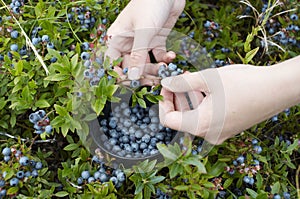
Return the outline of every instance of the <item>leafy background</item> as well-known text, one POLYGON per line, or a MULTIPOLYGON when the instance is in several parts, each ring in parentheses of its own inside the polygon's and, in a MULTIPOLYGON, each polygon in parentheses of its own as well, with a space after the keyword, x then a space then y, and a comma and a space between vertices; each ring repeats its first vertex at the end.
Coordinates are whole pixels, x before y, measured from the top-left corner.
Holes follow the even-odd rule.
MULTIPOLYGON (((5 197, 26 198, 196 198, 276 198, 278 193, 283 199, 289 193, 291 198, 296 198, 299 191, 299 107, 295 106, 245 131, 213 149, 205 158, 200 155, 202 140, 198 137, 183 150, 176 145, 158 146, 159 150, 165 157, 165 162, 159 163, 146 161, 125 171, 127 180, 117 189, 112 182, 107 183, 93 182, 78 186, 77 179, 83 170, 96 171, 98 166, 92 161, 93 153, 83 144, 89 132, 87 124, 99 115, 107 102, 119 100, 114 94, 118 88, 126 89, 115 82, 116 76, 108 62, 98 63, 107 70, 105 75, 96 86, 90 86, 83 76, 85 62, 81 56, 83 51, 88 52, 94 64, 104 50, 105 31, 124 7, 128 1, 111 0, 89 1, 20 1, 20 11, 12 9, 10 5, 13 1, 1 1, 0 46, 0 112, 1 148, 7 147, 18 149, 31 158, 44 164, 37 178, 30 177, 22 181, 16 188, 7 183, 0 188, 8 190, 5 197), (53 133, 38 135, 28 119, 29 115, 40 109, 45 110, 53 128, 53 133), (41 36, 47 34, 54 48, 50 48, 45 41, 33 46, 29 41, 37 35, 41 36), (80 15, 88 13, 95 21, 86 26, 80 22, 80 15), (251 176, 255 181, 252 185, 244 181, 245 176, 251 176), (82 48, 83 42, 88 42, 91 47, 87 50, 82 48), (16 38, 12 38, 11 33, 15 29, 20 35, 16 38), (17 44, 20 50, 16 51, 11 50, 11 44, 17 44), (234 164, 240 156, 245 157, 243 163, 234 164), (86 114, 87 107, 95 111, 86 114), (263 150, 258 152, 256 146, 260 146, 263 150), (254 147, 253 140, 259 141, 254 147), (83 94, 79 101, 78 94, 83 94), (258 166, 255 161, 260 161, 258 166)), ((299 16, 299 3, 295 1, 202 1, 197 0, 188 2, 174 29, 191 37, 205 48, 208 54, 215 62, 215 67, 225 67, 229 64, 240 63, 247 63, 265 67, 299 55, 300 36, 298 31, 290 27, 300 26, 300 21, 291 19, 292 14, 299 16), (286 42, 285 37, 292 38, 286 42), (209 20, 210 26, 205 25, 209 20), (279 36, 284 33, 284 38, 279 36)), ((8 182, 22 166, 16 158, 7 162, 2 161, 0 167, 2 173, 10 173, 0 178, 8 182)), ((186 70, 194 70, 178 56, 177 65, 186 70)), ((150 93, 135 94, 140 99, 150 93)), ((136 100, 142 104, 143 100, 136 100)))

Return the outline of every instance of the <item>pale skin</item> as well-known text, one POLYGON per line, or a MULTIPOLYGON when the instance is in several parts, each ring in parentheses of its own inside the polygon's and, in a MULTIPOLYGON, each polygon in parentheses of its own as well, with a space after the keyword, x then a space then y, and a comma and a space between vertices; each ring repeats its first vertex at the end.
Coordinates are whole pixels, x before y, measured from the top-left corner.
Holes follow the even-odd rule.
MULTIPOLYGON (((300 55, 289 60, 270 66, 257 66, 237 64, 218 68, 207 69, 199 72, 191 73, 186 73, 180 76, 167 78, 161 81, 163 87, 161 93, 165 99, 159 103, 160 120, 163 125, 171 128, 205 138, 209 142, 213 144, 219 144, 239 133, 269 118, 285 109, 300 103, 300 66, 300 55), (184 93, 189 93, 194 109, 190 110, 184 93)), ((122 76, 121 70, 125 67, 129 68, 129 79, 138 79, 142 77, 143 84, 152 84, 159 65, 149 64, 148 50, 152 50, 158 62, 171 62, 176 56, 174 52, 166 52, 165 41, 170 29, 172 29, 185 4, 185 0, 131 0, 109 29, 108 36, 112 36, 108 43, 108 50, 106 55, 114 59, 121 57, 125 60, 120 67, 116 69, 122 76)))

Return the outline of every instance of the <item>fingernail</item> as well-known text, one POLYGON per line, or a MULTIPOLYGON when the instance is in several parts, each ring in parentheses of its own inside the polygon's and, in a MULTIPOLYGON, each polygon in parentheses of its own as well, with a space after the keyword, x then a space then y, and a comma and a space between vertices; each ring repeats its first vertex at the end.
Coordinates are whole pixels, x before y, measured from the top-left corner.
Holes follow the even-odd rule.
POLYGON ((136 67, 135 68, 131 68, 128 72, 128 78, 131 80, 136 80, 140 79, 140 69, 136 67))

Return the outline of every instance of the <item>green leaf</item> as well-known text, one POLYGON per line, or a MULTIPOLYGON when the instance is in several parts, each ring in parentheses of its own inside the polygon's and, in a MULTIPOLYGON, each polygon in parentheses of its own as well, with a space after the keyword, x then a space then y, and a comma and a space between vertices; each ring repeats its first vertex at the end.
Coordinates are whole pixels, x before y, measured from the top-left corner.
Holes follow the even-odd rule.
POLYGON ((253 190, 249 188, 246 188, 246 190, 251 197, 252 198, 256 198, 258 194, 253 190))
POLYGON ((259 49, 259 47, 256 48, 248 52, 245 57, 245 63, 243 64, 248 64, 253 58, 257 53, 259 49))
POLYGON ((274 194, 279 193, 280 189, 280 182, 279 181, 277 182, 272 186, 271 185, 272 188, 271 193, 274 194))
POLYGON ((65 151, 72 151, 78 148, 79 146, 79 145, 75 143, 72 143, 70 144, 65 147, 64 148, 65 151))
POLYGON ((58 197, 64 197, 69 195, 69 193, 65 191, 60 191, 56 193, 55 196, 58 197))
POLYGON ((137 194, 141 192, 142 192, 142 191, 144 188, 144 184, 140 182, 139 182, 136 187, 135 194, 137 194))
POLYGON ((152 184, 156 184, 164 180, 166 178, 163 176, 155 176, 151 178, 149 182, 152 184))
POLYGON ((178 185, 173 188, 176 190, 183 191, 187 191, 189 188, 189 186, 187 185, 178 185))
POLYGON ((210 170, 209 172, 208 170, 208 174, 214 176, 219 176, 222 172, 223 174, 224 169, 226 165, 226 163, 218 161, 216 164, 214 164, 210 170))
POLYGON ((39 99, 41 100, 36 101, 35 106, 41 108, 51 107, 50 106, 50 105, 47 100, 43 99, 39 99))
POLYGON ((179 174, 183 172, 183 166, 179 164, 176 162, 174 162, 170 167, 169 174, 171 179, 178 175, 179 174))
POLYGON ((8 195, 12 195, 16 194, 19 190, 19 187, 17 186, 13 187, 11 187, 8 189, 6 194, 8 195))
POLYGON ((65 107, 63 107, 59 105, 55 104, 54 107, 56 111, 56 113, 60 115, 61 116, 66 116, 68 113, 65 107))
POLYGON ((70 75, 62 74, 53 74, 55 75, 50 75, 43 80, 56 81, 61 81, 66 80, 70 78, 70 75))
POLYGON ((164 157, 166 159, 168 159, 174 161, 177 159, 177 155, 169 150, 167 146, 164 144, 159 144, 161 143, 157 144, 157 147, 160 152, 164 157))
POLYGON ((261 188, 263 184, 261 183, 263 183, 263 179, 260 173, 258 173, 257 172, 256 177, 257 182, 256 183, 257 189, 260 189, 261 188))
POLYGON ((230 178, 226 179, 226 180, 223 184, 224 189, 227 189, 232 183, 233 182, 233 178, 230 178))
POLYGON ((198 158, 194 157, 190 157, 184 160, 184 164, 188 164, 196 166, 198 168, 198 172, 203 173, 207 173, 206 169, 203 163, 201 162, 200 161, 198 158))
POLYGON ((147 106, 145 101, 141 98, 137 98, 138 102, 138 103, 142 108, 146 108, 147 106))

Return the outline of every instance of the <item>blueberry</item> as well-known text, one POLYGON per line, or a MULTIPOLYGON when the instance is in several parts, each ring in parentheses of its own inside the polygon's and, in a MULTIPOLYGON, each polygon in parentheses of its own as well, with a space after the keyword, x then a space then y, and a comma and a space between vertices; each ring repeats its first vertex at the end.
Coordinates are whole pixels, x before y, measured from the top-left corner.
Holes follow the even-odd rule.
POLYGON ((82 171, 81 176, 82 178, 86 180, 87 179, 90 177, 90 172, 86 170, 84 171, 82 171))
POLYGON ((141 130, 137 130, 135 133, 135 137, 138 139, 141 139, 143 136, 143 132, 141 130))
POLYGON ((52 126, 51 125, 47 125, 45 128, 45 132, 49 134, 52 132, 52 126))
POLYGON ((23 166, 27 166, 30 162, 28 157, 26 156, 24 156, 20 158, 19 163, 23 166))
POLYGON ((85 51, 89 50, 89 43, 87 42, 83 42, 81 45, 82 49, 85 51))
POLYGON ((119 172, 119 174, 118 172, 116 176, 118 180, 118 181, 123 182, 125 181, 126 177, 124 173, 123 172, 119 172))
POLYGON ((6 196, 6 190, 4 189, 3 188, 0 192, 0 197, 2 197, 6 196))
POLYGON ((18 45, 16 44, 11 44, 10 49, 12 51, 13 51, 17 52, 18 50, 18 45))
POLYGON ((54 44, 52 42, 48 42, 46 46, 46 47, 50 49, 54 49, 54 44))
POLYGON ((258 145, 254 146, 254 151, 258 154, 260 154, 262 151, 262 147, 258 145))
POLYGON ((46 112, 43 110, 39 110, 36 112, 41 119, 45 117, 46 116, 46 112))
POLYGON ((50 40, 48 35, 43 35, 41 39, 43 43, 44 42, 49 42, 49 40, 50 40))
POLYGON ((284 199, 290 199, 290 194, 288 192, 284 192, 283 195, 284 199))
POLYGON ((95 181, 95 178, 91 176, 92 177, 89 177, 87 181, 89 182, 87 183, 91 183, 95 181))
POLYGON ((31 172, 30 171, 26 171, 24 175, 26 177, 30 177, 31 176, 31 172))
POLYGON ((18 178, 12 178, 9 183, 10 183, 10 186, 17 186, 19 182, 18 178))
POLYGON ((108 177, 106 173, 101 173, 101 174, 99 178, 100 182, 103 182, 101 183, 106 182, 108 181, 108 177))
POLYGON ((77 184, 80 185, 82 185, 84 181, 82 177, 79 177, 77 180, 77 184))
POLYGON ((279 194, 275 194, 273 197, 273 199, 281 199, 281 196, 279 194))
POLYGON ((130 83, 130 87, 132 88, 136 88, 140 86, 141 84, 139 80, 132 80, 130 83))
POLYGON ((175 71, 177 69, 177 65, 176 65, 172 63, 171 63, 168 65, 168 69, 172 71, 175 71))
POLYGON ((243 181, 248 184, 250 181, 250 177, 248 176, 244 176, 243 181))
POLYGON ((98 171, 96 171, 93 176, 94 176, 94 179, 97 179, 95 180, 100 179, 100 177, 101 173, 98 171))
POLYGON ((39 170, 42 169, 43 166, 41 162, 37 162, 35 165, 35 169, 39 170))
POLYGON ((2 151, 2 154, 5 156, 10 156, 11 152, 11 149, 9 147, 5 147, 2 151))
POLYGON ((101 78, 102 77, 105 75, 105 69, 101 68, 97 70, 97 76, 101 78))
POLYGON ((245 158, 243 157, 245 156, 240 156, 235 160, 241 164, 244 163, 245 158))
POLYGON ((82 52, 81 55, 81 59, 84 60, 88 60, 90 58, 90 54, 87 52, 82 52))
POLYGON ((35 178, 36 177, 38 177, 38 171, 35 169, 33 169, 31 173, 31 176, 35 178))
POLYGON ((137 152, 139 149, 139 144, 137 143, 132 143, 131 145, 133 152, 137 152))
POLYGON ((142 141, 146 143, 149 143, 151 138, 150 135, 146 134, 142 137, 142 141))
POLYGON ((57 58, 56 57, 52 57, 50 60, 51 63, 55 63, 57 60, 57 58))
POLYGON ((258 140, 256 139, 252 139, 252 144, 254 145, 258 144, 258 140))
POLYGON ((19 34, 18 31, 15 30, 11 32, 11 38, 15 38, 14 39, 18 38, 19 34))
POLYGON ((117 122, 119 120, 115 117, 111 117, 109 123, 109 127, 114 128, 118 127, 117 126, 117 122))
POLYGON ((5 185, 5 181, 4 180, 0 180, 0 187, 4 187, 5 185))
POLYGON ((251 185, 255 184, 254 183, 254 178, 251 177, 249 183, 251 185))
POLYGON ((16 174, 17 178, 22 179, 24 176, 24 171, 18 171, 16 174))
POLYGON ((291 20, 296 21, 298 20, 298 15, 296 14, 292 14, 290 17, 291 20))
POLYGON ((108 180, 112 181, 112 182, 115 186, 118 182, 118 179, 114 176, 112 177, 108 180))
POLYGON ((7 162, 11 159, 10 156, 4 156, 4 161, 7 162))

